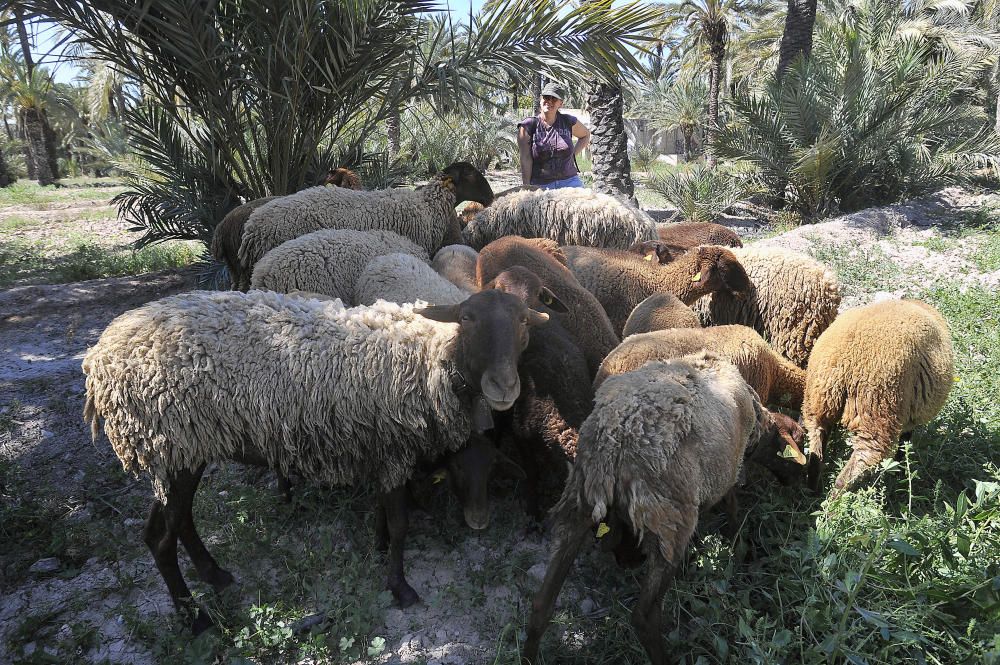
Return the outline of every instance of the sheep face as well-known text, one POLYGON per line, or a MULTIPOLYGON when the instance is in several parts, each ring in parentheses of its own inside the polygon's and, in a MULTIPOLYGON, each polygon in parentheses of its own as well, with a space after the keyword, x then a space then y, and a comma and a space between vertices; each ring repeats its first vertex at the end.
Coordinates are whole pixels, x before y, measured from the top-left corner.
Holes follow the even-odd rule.
POLYGON ((687 251, 684 247, 673 245, 659 241, 643 241, 633 244, 628 251, 637 254, 648 261, 663 264, 669 263, 687 251))
POLYGON ((498 450, 492 442, 482 435, 474 434, 466 446, 448 457, 447 464, 448 477, 452 490, 462 506, 464 521, 471 529, 480 530, 488 527, 490 520, 490 508, 488 494, 488 481, 494 471, 503 470, 520 479, 525 479, 525 473, 519 466, 498 450))
POLYGON ((423 316, 440 322, 459 323, 459 331, 454 341, 456 347, 455 360, 458 370, 469 386, 478 388, 489 406, 499 412, 509 409, 520 394, 520 382, 517 370, 518 361, 529 340, 529 327, 547 322, 548 315, 530 309, 518 297, 495 290, 488 290, 473 295, 461 303, 447 306, 431 306, 419 311, 423 316))
POLYGON ((569 311, 567 306, 558 299, 553 292, 543 285, 541 279, 533 272, 522 266, 514 266, 499 274, 487 288, 492 288, 516 296, 534 310, 540 310, 546 307, 554 312, 565 313, 569 311))
POLYGON ((716 246, 702 246, 697 249, 698 257, 697 263, 698 271, 692 278, 693 283, 703 279, 709 291, 725 291, 740 299, 748 295, 752 287, 751 281, 744 268, 734 254, 727 249, 716 246))
POLYGON ((465 201, 474 201, 486 206, 490 205, 495 197, 490 185, 481 172, 468 162, 456 162, 446 167, 442 172, 443 177, 451 179, 458 202, 465 201))
POLYGON ((749 460, 770 470, 782 485, 788 486, 797 483, 802 477, 807 460, 803 452, 805 433, 802 427, 793 419, 779 412, 770 412, 761 407, 757 426, 753 437, 758 437, 749 460))

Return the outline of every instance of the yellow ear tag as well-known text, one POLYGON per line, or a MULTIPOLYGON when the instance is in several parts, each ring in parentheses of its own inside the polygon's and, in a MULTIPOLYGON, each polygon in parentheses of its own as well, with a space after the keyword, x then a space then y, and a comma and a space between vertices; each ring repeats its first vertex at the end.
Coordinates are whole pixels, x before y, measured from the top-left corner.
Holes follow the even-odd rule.
POLYGON ((432 476, 433 480, 433 484, 437 484, 443 481, 447 476, 447 471, 444 469, 439 469, 432 476))
POLYGON ((699 282, 701 279, 701 273, 699 270, 691 279, 692 282, 699 282))
POLYGON ((600 522, 596 532, 596 538, 602 538, 610 532, 610 528, 605 522, 600 522))
POLYGON ((644 260, 647 261, 652 261, 653 254, 651 253, 644 255, 644 260))
POLYGON ((806 464, 806 460, 804 456, 790 445, 787 445, 782 451, 778 453, 778 456, 784 459, 794 459, 798 464, 802 465, 806 464))

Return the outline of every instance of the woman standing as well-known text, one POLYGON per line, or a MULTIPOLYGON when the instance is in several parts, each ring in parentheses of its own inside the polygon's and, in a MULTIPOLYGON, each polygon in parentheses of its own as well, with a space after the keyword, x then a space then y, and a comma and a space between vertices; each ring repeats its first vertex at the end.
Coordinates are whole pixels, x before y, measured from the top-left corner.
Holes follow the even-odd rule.
POLYGON ((565 88, 551 81, 541 91, 541 111, 537 116, 525 119, 519 125, 518 140, 520 156, 522 183, 539 186, 543 189, 553 189, 567 187, 583 187, 575 157, 590 144, 590 131, 573 116, 559 112, 566 94, 565 88), (578 138, 574 146, 573 137, 578 138))

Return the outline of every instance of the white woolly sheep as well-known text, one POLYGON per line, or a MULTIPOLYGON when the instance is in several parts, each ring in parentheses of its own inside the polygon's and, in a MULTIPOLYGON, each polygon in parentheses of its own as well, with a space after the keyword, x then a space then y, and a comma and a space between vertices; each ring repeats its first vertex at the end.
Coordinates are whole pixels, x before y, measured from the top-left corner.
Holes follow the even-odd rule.
POLYGON ((567 259, 569 268, 580 283, 596 297, 608 315, 616 333, 620 335, 630 314, 640 302, 654 293, 667 292, 674 294, 686 305, 690 305, 706 294, 722 290, 740 296, 750 289, 750 280, 740 263, 729 249, 717 246, 702 246, 688 252, 669 264, 662 265, 623 250, 565 246, 561 248, 567 259))
POLYGON ((426 264, 427 256, 423 249, 411 241, 391 231, 363 231, 339 229, 326 229, 306 234, 283 243, 266 254, 255 266, 251 280, 252 287, 285 293, 297 290, 320 293, 339 298, 349 304, 359 304, 355 297, 354 286, 365 266, 375 257, 391 253, 409 253, 426 264))
POLYGON ((666 361, 651 362, 634 371, 608 379, 597 392, 594 409, 581 428, 577 456, 561 499, 552 512, 558 541, 540 590, 533 600, 521 662, 536 663, 540 641, 551 616, 554 603, 575 558, 594 526, 606 519, 613 534, 624 529, 638 539, 646 553, 647 572, 631 617, 638 637, 654 665, 668 663, 662 620, 662 600, 697 525, 699 514, 728 495, 731 525, 735 522, 735 489, 745 458, 778 457, 782 448, 793 445, 733 366, 707 353, 666 361))
POLYGON ((852 488, 866 472, 894 455, 901 434, 908 437, 913 429, 932 420, 944 405, 953 382, 954 356, 948 323, 932 306, 919 301, 904 300, 881 302, 849 310, 841 314, 818 338, 809 361, 802 413, 802 419, 809 438, 810 468, 810 487, 818 491, 826 438, 838 422, 851 433, 853 452, 830 490, 833 496, 852 488))
POLYGON ((672 293, 663 292, 651 295, 637 305, 629 315, 623 328, 622 335, 623 339, 634 334, 676 328, 700 328, 701 324, 699 319, 692 309, 672 293))
POLYGON ((518 191, 498 198, 488 207, 479 213, 463 230, 463 236, 467 244, 478 249, 504 236, 516 235, 528 238, 548 238, 562 245, 579 245, 625 249, 637 242, 656 238, 655 222, 640 210, 626 205, 611 196, 580 188, 563 188, 554 190, 518 191))
POLYGON ((379 256, 371 260, 361 273, 354 287, 355 298, 358 305, 371 305, 380 299, 397 303, 410 303, 420 300, 432 304, 443 305, 459 303, 469 296, 432 269, 427 263, 412 255, 401 253, 394 253, 379 256))
MULTIPOLYGON (((530 327, 549 318, 528 308, 517 297, 497 291, 475 294, 461 304, 421 309, 391 304, 345 309, 342 304, 261 291, 187 293, 150 303, 117 317, 85 355, 86 399, 84 414, 96 438, 101 419, 108 439, 127 472, 150 474, 155 500, 143 535, 178 610, 194 605, 178 566, 176 551, 179 536, 202 579, 221 589, 232 582, 232 576, 218 566, 196 533, 190 507, 205 465, 226 459, 262 465, 328 484, 373 484, 379 491, 378 541, 389 538, 389 588, 404 607, 419 599, 403 576, 402 555, 407 522, 406 483, 418 462, 455 450, 468 441, 486 409, 510 409, 521 389, 516 367, 530 327), (401 380, 373 381, 371 377, 396 377, 401 380)), ((489 514, 470 514, 467 507, 466 520, 473 528, 484 528, 489 514)), ((192 627, 198 632, 212 625, 208 615, 200 611, 192 627)))
POLYGON ((479 290, 476 284, 476 266, 478 259, 478 252, 469 246, 460 244, 443 246, 434 256, 431 265, 437 272, 464 292, 470 294, 479 290))
POLYGON ((754 328, 779 353, 801 367, 805 367, 816 340, 836 317, 841 300, 840 288, 833 272, 815 260, 803 254, 786 250, 751 246, 731 250, 744 268, 751 282, 749 293, 742 300, 721 292, 712 294, 695 303, 694 308, 704 326, 728 324, 741 324, 754 328))
POLYGON ((483 175, 470 164, 458 162, 448 167, 426 185, 415 190, 399 189, 368 191, 356 191, 335 187, 315 187, 272 201, 253 212, 246 222, 238 258, 243 269, 249 272, 266 252, 286 241, 316 230, 327 228, 394 231, 420 245, 430 257, 443 245, 458 242, 460 229, 455 207, 458 201, 473 200, 486 204, 492 202, 493 192, 483 175))

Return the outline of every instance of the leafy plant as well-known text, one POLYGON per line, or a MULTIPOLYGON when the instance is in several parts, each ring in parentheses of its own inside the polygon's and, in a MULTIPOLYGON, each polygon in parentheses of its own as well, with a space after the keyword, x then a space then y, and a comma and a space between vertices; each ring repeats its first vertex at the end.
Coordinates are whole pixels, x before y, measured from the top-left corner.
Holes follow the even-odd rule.
POLYGON ((642 143, 637 143, 629 154, 629 158, 632 166, 636 171, 647 172, 651 171, 658 158, 660 153, 654 146, 642 143))
POLYGON ((711 168, 701 163, 672 172, 655 173, 648 178, 647 187, 662 196, 678 208, 684 221, 699 222, 712 222, 719 218, 725 210, 746 197, 756 188, 748 174, 732 170, 711 168))

